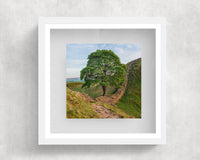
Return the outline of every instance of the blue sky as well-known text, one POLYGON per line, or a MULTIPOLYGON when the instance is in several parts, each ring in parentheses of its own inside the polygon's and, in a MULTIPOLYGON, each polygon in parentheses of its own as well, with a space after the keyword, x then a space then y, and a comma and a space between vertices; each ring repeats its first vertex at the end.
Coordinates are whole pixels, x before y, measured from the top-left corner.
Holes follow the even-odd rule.
POLYGON ((106 44, 100 43, 102 44, 67 44, 66 49, 66 78, 71 78, 80 77, 80 72, 87 64, 87 58, 89 54, 97 50, 98 49, 106 49, 111 50, 117 55, 118 55, 121 61, 121 63, 124 63, 125 64, 133 60, 141 57, 141 46, 138 44, 106 44))

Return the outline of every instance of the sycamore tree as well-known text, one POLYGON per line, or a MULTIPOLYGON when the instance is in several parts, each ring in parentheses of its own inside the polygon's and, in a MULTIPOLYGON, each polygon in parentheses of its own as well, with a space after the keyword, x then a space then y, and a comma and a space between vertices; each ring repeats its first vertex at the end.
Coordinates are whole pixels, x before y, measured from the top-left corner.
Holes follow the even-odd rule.
POLYGON ((117 88, 121 87, 124 82, 125 82, 126 70, 126 65, 121 63, 119 58, 113 51, 109 50, 98 50, 96 51, 91 53, 88 57, 88 59, 87 66, 81 70, 80 78, 85 81, 85 85, 84 83, 83 87, 89 87, 92 85, 98 84, 102 86, 103 92, 103 96, 105 96, 107 87, 111 86, 115 86, 117 88))

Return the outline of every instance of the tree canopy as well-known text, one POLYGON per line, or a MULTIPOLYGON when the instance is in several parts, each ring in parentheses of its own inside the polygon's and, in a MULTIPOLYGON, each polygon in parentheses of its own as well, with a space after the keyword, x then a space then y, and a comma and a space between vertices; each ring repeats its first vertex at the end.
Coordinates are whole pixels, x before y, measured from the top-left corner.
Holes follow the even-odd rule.
POLYGON ((106 95, 106 87, 110 86, 114 86, 119 88, 125 82, 126 70, 126 65, 121 63, 119 57, 111 50, 95 50, 97 51, 91 53, 88 57, 88 59, 87 66, 81 70, 81 72, 80 77, 82 81, 84 78, 85 84, 84 83, 83 87, 89 87, 94 84, 98 84, 102 86, 103 92, 103 96, 106 95))

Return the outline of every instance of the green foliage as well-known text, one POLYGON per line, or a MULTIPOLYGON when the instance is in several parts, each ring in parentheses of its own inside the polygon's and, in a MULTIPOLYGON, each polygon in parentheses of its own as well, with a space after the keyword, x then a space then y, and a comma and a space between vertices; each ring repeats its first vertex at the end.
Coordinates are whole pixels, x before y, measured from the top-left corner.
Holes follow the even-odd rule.
POLYGON ((80 77, 82 81, 84 78, 85 84, 84 83, 83 87, 90 87, 91 85, 98 84, 105 87, 110 86, 121 87, 121 86, 125 81, 126 69, 126 65, 122 64, 121 63, 119 58, 113 51, 109 50, 97 50, 89 55, 88 58, 87 66, 81 70, 81 75, 80 77))
MULTIPOLYGON (((122 97, 116 104, 118 107, 118 108, 122 110, 128 114, 136 118, 141 118, 141 59, 138 59, 133 61, 134 63, 131 67, 129 73, 129 77, 127 86, 124 94, 122 97)), ((129 61, 129 63, 127 65, 131 63, 129 61)))

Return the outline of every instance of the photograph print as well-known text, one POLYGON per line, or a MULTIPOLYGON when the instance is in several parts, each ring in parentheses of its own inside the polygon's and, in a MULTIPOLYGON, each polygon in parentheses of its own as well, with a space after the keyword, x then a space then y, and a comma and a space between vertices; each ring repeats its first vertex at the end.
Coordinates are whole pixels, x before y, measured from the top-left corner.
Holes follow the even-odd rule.
POLYGON ((140 44, 111 44, 107 43, 81 44, 74 44, 66 44, 66 118, 70 119, 128 119, 141 118, 141 48, 140 44))

